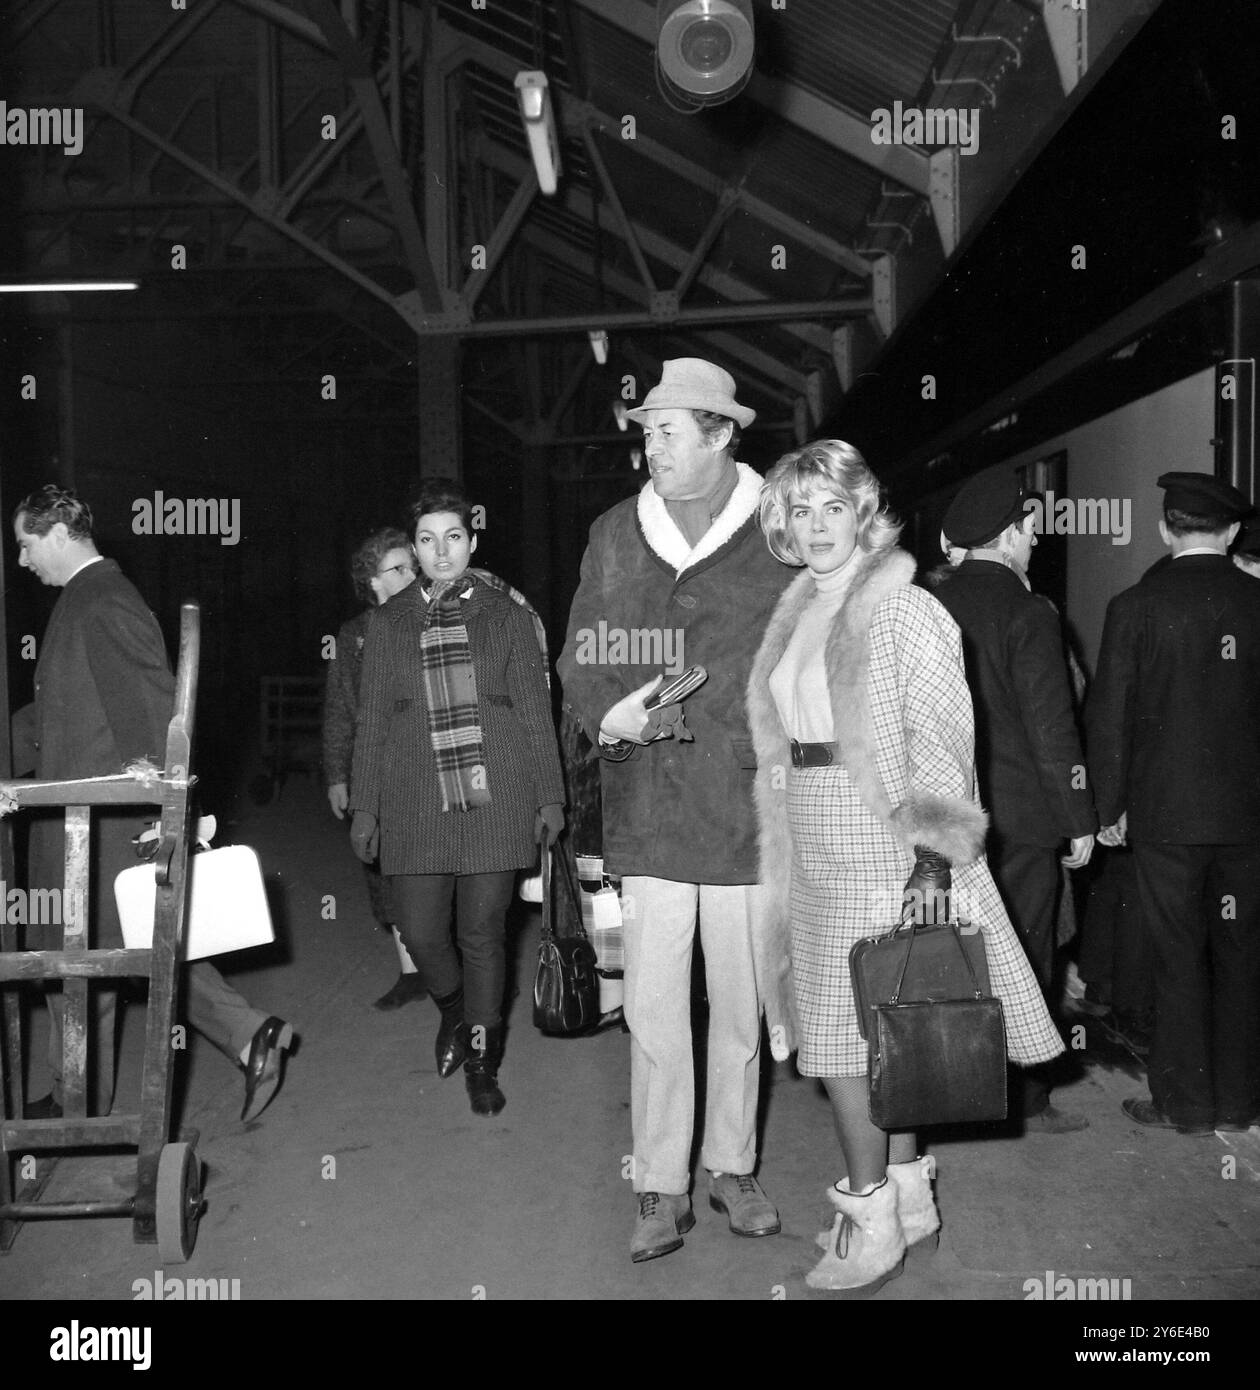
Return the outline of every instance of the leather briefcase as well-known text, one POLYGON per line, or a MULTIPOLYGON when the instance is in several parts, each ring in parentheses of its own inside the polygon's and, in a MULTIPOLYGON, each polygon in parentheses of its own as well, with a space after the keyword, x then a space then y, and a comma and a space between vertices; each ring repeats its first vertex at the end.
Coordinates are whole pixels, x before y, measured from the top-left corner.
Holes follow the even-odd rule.
POLYGON ((850 949, 849 966, 859 1030, 864 1039, 870 1038, 871 1010, 897 992, 901 1001, 908 1003, 960 997, 972 993, 972 978, 984 996, 990 993, 987 961, 982 931, 950 925, 916 926, 903 922, 881 935, 861 940, 850 949), (907 962, 907 947, 913 934, 913 950, 907 962), (955 942, 961 942, 962 955, 955 942))
POLYGON ((576 902, 577 887, 572 880, 564 849, 557 845, 553 850, 545 848, 542 857, 542 932, 534 990, 533 1022, 544 1034, 569 1035, 581 1033, 597 1025, 601 1017, 595 949, 582 928, 580 910, 576 902), (576 933, 570 936, 557 938, 554 927, 552 852, 562 857, 559 875, 574 898, 576 933))
MULTIPOLYGON (((948 927, 900 927, 885 938, 857 944, 851 953, 850 962, 859 1017, 867 1020, 870 1113, 873 1124, 888 1130, 914 1129, 932 1125, 1005 1119, 1007 1104, 1005 1028, 1001 1002, 988 994, 987 964, 983 972, 983 984, 956 924, 948 927), (932 942, 930 959, 912 975, 912 963, 923 942, 932 942), (899 966, 889 988, 885 972, 889 958, 899 966), (916 999, 906 997, 909 980, 926 996, 916 999)), ((979 950, 983 955, 983 938, 976 932, 979 950)))

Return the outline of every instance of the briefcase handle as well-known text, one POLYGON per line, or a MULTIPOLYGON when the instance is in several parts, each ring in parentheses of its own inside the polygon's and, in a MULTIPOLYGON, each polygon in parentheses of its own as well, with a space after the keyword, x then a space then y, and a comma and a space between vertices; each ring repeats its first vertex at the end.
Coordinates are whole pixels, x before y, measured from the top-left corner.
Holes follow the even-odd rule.
MULTIPOLYGON (((893 994, 888 1001, 889 1006, 898 1004, 916 935, 924 924, 910 923, 911 930, 907 942, 906 952, 893 994)), ((948 928, 962 956, 973 989, 975 999, 979 1000, 984 997, 977 980, 969 958, 963 946, 956 922, 948 922, 948 928)), ((902 930, 906 925, 906 908, 903 907, 902 918, 894 932, 902 930)))

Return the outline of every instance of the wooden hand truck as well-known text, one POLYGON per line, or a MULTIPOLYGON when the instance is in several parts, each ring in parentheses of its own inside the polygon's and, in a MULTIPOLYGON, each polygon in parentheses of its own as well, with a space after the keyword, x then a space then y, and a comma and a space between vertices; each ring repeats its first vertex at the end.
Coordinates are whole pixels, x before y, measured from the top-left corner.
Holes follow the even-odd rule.
MULTIPOLYGON (((3 995, 4 1120, 0 1128, 0 1251, 7 1251, 23 1221, 39 1217, 130 1216, 135 1242, 156 1243, 164 1263, 183 1263, 193 1252, 202 1205, 200 1162, 195 1159, 195 1142, 169 1142, 174 1056, 172 1029, 186 911, 186 881, 190 831, 191 747, 199 658, 199 607, 191 601, 182 605, 174 712, 168 728, 164 769, 151 775, 138 772, 79 780, 0 782, 0 791, 17 800, 18 807, 65 807, 64 950, 17 951, 15 926, 0 925, 0 991, 3 995), (160 805, 161 838, 156 859, 156 903, 152 947, 144 949, 90 949, 88 945, 89 859, 92 806, 160 805), (87 1117, 88 981, 147 975, 149 991, 139 1113, 87 1117), (14 982, 64 980, 63 1117, 58 1119, 23 1120, 21 1017, 14 982), (40 1202, 43 1181, 16 1191, 14 1157, 28 1152, 120 1148, 137 1150, 136 1195, 120 1199, 40 1202)), ((9 835, 2 836, 10 869, 9 835)))

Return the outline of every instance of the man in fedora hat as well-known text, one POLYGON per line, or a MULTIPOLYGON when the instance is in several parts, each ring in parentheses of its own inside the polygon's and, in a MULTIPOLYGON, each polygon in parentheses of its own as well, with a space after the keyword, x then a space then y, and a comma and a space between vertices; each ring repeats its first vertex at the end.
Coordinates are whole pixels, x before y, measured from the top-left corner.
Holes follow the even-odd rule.
POLYGON ((625 957, 625 1016, 630 1029, 634 1189, 640 1206, 630 1250, 636 1263, 677 1250, 694 1223, 689 1196, 694 1103, 690 979, 697 916, 704 957, 709 1013, 702 1163, 709 1171, 708 1200, 741 1236, 771 1235, 780 1231, 779 1216, 754 1177, 761 1024, 752 923, 759 869, 752 790, 755 763, 744 703, 750 669, 766 623, 792 572, 769 554, 758 524, 761 477, 735 458, 741 433, 756 413, 735 401, 732 376, 707 360, 684 358, 665 362, 661 381, 629 415, 642 425, 650 479, 639 493, 599 517, 592 527, 559 667, 566 703, 601 751, 605 864, 622 881, 625 957), (664 652, 677 653, 674 672, 700 663, 708 680, 681 706, 650 710, 644 704, 662 673, 664 652), (613 642, 618 634, 634 634, 637 642, 613 642))
POLYGON ((1148 1068, 1151 1099, 1127 1098, 1122 1109, 1136 1123, 1203 1137, 1218 1129, 1241 1130, 1260 1119, 1260 714, 1260 589, 1227 555, 1252 504, 1237 489, 1209 474, 1170 471, 1157 479, 1165 495, 1160 534, 1172 557, 1109 602, 1094 685, 1087 706, 1087 735, 1105 845, 1132 844, 1142 920, 1154 947, 1155 1017, 1148 1068))
MULTIPOLYGON (((1060 878, 1059 847, 1068 840, 1070 850, 1062 862, 1070 868, 1082 867, 1091 857, 1097 825, 1092 796, 1083 778, 1084 761, 1073 709, 1060 620, 1052 602, 1033 593, 1026 573, 1035 543, 1035 512, 1014 468, 1000 465, 970 477, 959 490, 942 520, 944 538, 967 554, 934 593, 959 625, 976 719, 976 764, 983 802, 990 815, 989 863, 1014 925, 1045 994, 1050 1001, 1060 878)), ((1083 1129, 1088 1122, 1051 1104, 1049 1077, 1044 1068, 1030 1068, 1017 1075, 1013 1105, 1033 1132, 1060 1133, 1083 1129)))

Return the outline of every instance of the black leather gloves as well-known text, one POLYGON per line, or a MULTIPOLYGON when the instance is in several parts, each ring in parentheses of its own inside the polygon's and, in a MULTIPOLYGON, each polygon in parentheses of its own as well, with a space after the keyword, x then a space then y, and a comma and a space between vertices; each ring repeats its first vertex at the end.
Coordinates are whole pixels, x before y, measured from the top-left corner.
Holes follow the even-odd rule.
POLYGON ((949 897, 952 886, 951 867, 950 861, 935 851, 920 845, 915 845, 916 862, 904 887, 902 911, 903 920, 923 925, 946 924, 950 918, 949 897))

